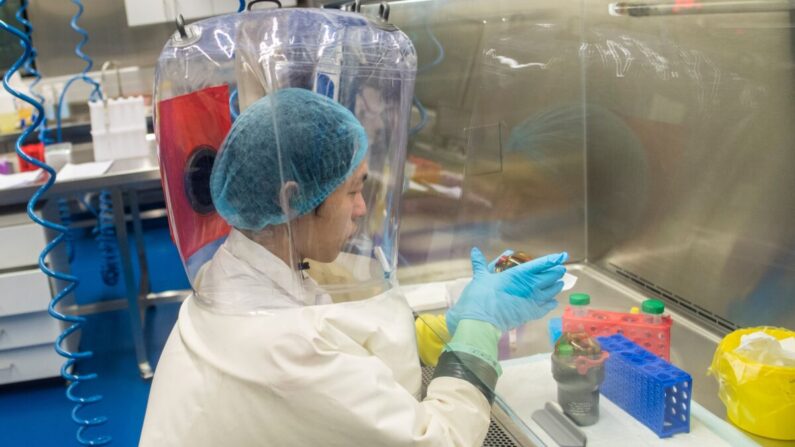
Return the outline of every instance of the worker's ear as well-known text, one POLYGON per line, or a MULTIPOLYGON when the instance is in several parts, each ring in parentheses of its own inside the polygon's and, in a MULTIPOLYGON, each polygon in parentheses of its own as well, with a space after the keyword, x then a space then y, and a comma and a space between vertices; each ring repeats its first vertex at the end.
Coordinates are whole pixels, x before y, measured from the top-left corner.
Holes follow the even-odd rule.
POLYGON ((287 219, 290 220, 297 216, 297 211, 290 206, 292 198, 299 192, 299 185, 294 181, 288 181, 282 185, 279 198, 280 202, 280 206, 287 219))

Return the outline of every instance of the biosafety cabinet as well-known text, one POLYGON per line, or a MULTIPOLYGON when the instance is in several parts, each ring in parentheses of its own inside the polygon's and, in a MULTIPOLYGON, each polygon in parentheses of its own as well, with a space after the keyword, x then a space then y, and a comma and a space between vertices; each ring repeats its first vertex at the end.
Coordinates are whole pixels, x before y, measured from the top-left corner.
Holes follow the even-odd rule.
MULTIPOLYGON (((402 201, 398 276, 402 286, 458 278, 470 275, 469 249, 478 245, 491 259, 510 247, 536 256, 566 250, 570 256, 569 272, 580 278, 573 289, 561 295, 563 303, 571 292, 588 292, 593 308, 626 311, 648 297, 662 299, 672 319, 670 360, 693 377, 693 401, 724 420, 727 411, 719 399, 717 379, 706 374, 719 340, 735 328, 767 325, 795 329, 795 174, 795 94, 795 13, 792 1, 656 1, 633 2, 534 0, 392 1, 389 19, 411 38, 418 52, 418 70, 408 152, 406 191, 402 201)), ((545 321, 522 327, 510 343, 508 357, 517 358, 551 350, 545 321)), ((497 395, 515 413, 533 409, 513 396, 521 381, 511 390, 498 387, 497 395)), ((532 443, 542 445, 529 418, 512 418, 532 443)), ((763 445, 786 445, 783 441, 752 438, 763 445)), ((670 439, 686 443, 694 431, 670 439)), ((563 304, 551 316, 562 316, 563 304)))

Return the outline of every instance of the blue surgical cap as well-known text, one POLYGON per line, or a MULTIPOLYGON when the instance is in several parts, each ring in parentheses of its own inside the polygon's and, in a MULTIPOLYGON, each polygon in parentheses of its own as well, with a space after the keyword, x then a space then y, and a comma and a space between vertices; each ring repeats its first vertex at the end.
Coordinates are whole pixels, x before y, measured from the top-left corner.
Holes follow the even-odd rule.
POLYGON ((210 183, 212 197, 216 210, 232 226, 239 229, 260 230, 268 226, 287 222, 291 218, 305 214, 316 208, 340 185, 348 178, 364 159, 368 146, 366 133, 357 119, 348 109, 328 98, 304 89, 290 88, 276 91, 255 102, 236 119, 220 150, 212 171, 210 183), (294 182, 299 186, 290 197, 291 216, 287 215, 280 205, 279 197, 282 186, 287 182, 294 182))

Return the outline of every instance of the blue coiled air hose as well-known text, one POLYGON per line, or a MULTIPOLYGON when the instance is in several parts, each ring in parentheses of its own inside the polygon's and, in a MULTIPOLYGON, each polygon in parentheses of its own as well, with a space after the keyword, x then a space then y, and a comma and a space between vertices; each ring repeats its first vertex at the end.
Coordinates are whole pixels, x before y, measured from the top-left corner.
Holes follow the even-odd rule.
MULTIPOLYGON (((71 215, 67 199, 61 198, 57 202, 57 207, 61 223, 67 230, 65 238, 67 245, 67 257, 70 264, 74 259, 74 235, 69 229, 71 226, 71 215)), ((40 73, 35 67, 35 62, 37 55, 36 47, 31 47, 31 55, 25 62, 24 69, 34 78, 29 86, 29 90, 38 102, 44 104, 45 98, 35 90, 42 78, 40 73)), ((32 36, 34 29, 32 23, 26 19, 25 12, 28 6, 28 0, 23 0, 15 16, 18 21, 26 28, 28 36, 32 36)), ((46 120, 42 120, 39 129, 38 136, 40 143, 46 146, 54 142, 49 138, 46 120)))
POLYGON ((59 198, 57 202, 57 208, 61 224, 66 229, 65 240, 67 243, 67 258, 70 265, 74 260, 74 235, 71 230, 72 218, 68 200, 64 198, 59 198))
MULTIPOLYGON (((119 267, 112 214, 112 206, 109 198, 111 194, 107 191, 101 191, 100 196, 100 211, 97 215, 97 225, 94 230, 95 238, 102 256, 101 275, 103 282, 109 286, 117 285, 119 274, 119 267)), ((77 22, 84 10, 81 0, 71 0, 78 8, 70 23, 70 27, 83 37, 75 48, 75 54, 86 62, 83 71, 69 79, 61 92, 56 113, 57 127, 57 141, 62 142, 62 109, 68 88, 80 79, 93 87, 89 100, 102 100, 100 85, 86 74, 93 68, 93 60, 81 50, 89 40, 89 35, 84 29, 80 28, 77 22)))
MULTIPOLYGON (((71 225, 71 215, 67 199, 60 198, 57 202, 57 207, 61 223, 67 230, 65 238, 67 245, 67 254, 68 262, 71 263, 74 258, 74 235, 69 229, 71 225)), ((31 47, 31 55, 25 62, 24 68, 34 79, 29 86, 29 90, 39 103, 44 103, 45 99, 41 94, 36 91, 36 87, 42 79, 40 72, 35 67, 35 62, 37 55, 36 47, 31 47)), ((15 16, 18 21, 26 28, 28 36, 32 36, 34 29, 32 23, 25 18, 25 12, 28 6, 28 0, 23 0, 15 16)), ((47 121, 42 119, 38 136, 40 143, 46 146, 52 143, 47 130, 47 121)))
POLYGON ((236 120, 240 112, 235 108, 235 104, 237 100, 238 96, 238 90, 236 87, 232 92, 229 98, 229 104, 230 114, 232 122, 236 120))
POLYGON ((77 22, 84 10, 83 3, 79 0, 71 0, 79 8, 70 21, 70 25, 73 30, 82 36, 81 41, 75 46, 75 54, 86 62, 86 65, 81 73, 77 74, 68 80, 60 94, 57 106, 56 113, 57 141, 62 143, 62 110, 67 91, 74 82, 81 80, 87 83, 93 87, 88 100, 102 100, 102 95, 99 83, 87 75, 93 66, 93 62, 90 57, 83 53, 82 49, 89 40, 88 32, 78 26, 77 22))
MULTIPOLYGON (((99 395, 84 397, 75 394, 76 388, 82 383, 96 378, 97 374, 76 374, 70 371, 75 365, 77 360, 91 357, 93 353, 89 351, 79 352, 69 352, 62 345, 65 339, 80 329, 86 321, 84 317, 62 314, 56 309, 60 301, 73 292, 80 282, 77 277, 50 269, 46 263, 47 256, 64 240, 67 229, 63 226, 40 218, 35 212, 37 202, 55 182, 56 174, 55 170, 47 164, 27 155, 22 149, 21 145, 41 124, 44 118, 43 106, 33 98, 11 88, 9 83, 11 78, 32 55, 30 39, 21 31, 0 20, 0 28, 20 39, 24 51, 22 55, 5 74, 2 84, 5 90, 15 97, 34 106, 36 113, 33 123, 24 129, 16 142, 16 152, 24 160, 46 171, 49 175, 47 180, 33 195, 27 205, 27 214, 36 223, 59 234, 42 250, 38 260, 39 268, 49 277, 68 284, 51 299, 47 312, 54 318, 72 324, 56 338, 55 345, 56 352, 67 359, 61 368, 61 374, 67 381, 71 382, 66 391, 67 398, 76 404, 71 413, 73 421, 79 425, 76 435, 77 441, 84 445, 103 445, 111 441, 111 437, 105 436, 89 439, 84 436, 88 428, 105 423, 108 418, 100 417, 85 419, 78 416, 78 412, 86 406, 100 401, 103 397, 99 395)), ((1 7, 6 0, 0 0, 1 7)))
MULTIPOLYGON (((25 62, 24 69, 34 78, 28 87, 31 93, 39 103, 44 103, 45 99, 41 94, 36 91, 36 87, 42 79, 40 72, 35 67, 35 62, 37 55, 36 47, 31 47, 31 55, 25 62)), ((65 228, 69 229, 71 225, 71 215, 67 199, 60 198, 57 202, 57 207, 61 223, 65 228)), ((26 19, 25 12, 28 6, 28 0, 23 0, 15 16, 18 22, 20 22, 26 29, 28 36, 32 36, 34 29, 32 23, 26 19)), ((40 143, 46 146, 52 143, 47 130, 47 124, 46 120, 42 120, 39 130, 38 136, 40 143)), ((74 236, 71 231, 67 231, 65 239, 67 242, 67 254, 68 262, 71 263, 74 258, 74 236)))
MULTIPOLYGON (((232 92, 229 98, 229 103, 230 115, 233 123, 239 115, 239 110, 235 108, 235 104, 238 98, 238 91, 236 87, 232 92)), ((240 13, 244 12, 246 8, 246 0, 239 0, 239 4, 237 12, 240 13)))
MULTIPOLYGON (((29 90, 39 103, 44 103, 45 99, 41 94, 36 91, 36 87, 43 78, 34 65, 37 55, 35 47, 31 48, 31 55, 25 63, 24 68, 34 79, 29 86, 29 90)), ((32 35, 34 30, 32 23, 25 18, 25 12, 28 6, 28 0, 22 0, 20 7, 15 16, 18 21, 26 28, 28 36, 32 35)), ((43 120, 39 129, 39 133, 38 137, 40 142, 45 145, 51 144, 52 140, 49 138, 46 120, 43 120)))
POLYGON ((112 196, 109 190, 102 190, 99 196, 99 210, 97 214, 97 224, 94 230, 96 240, 103 260, 100 272, 103 283, 109 286, 115 286, 118 282, 120 271, 113 214, 112 196))

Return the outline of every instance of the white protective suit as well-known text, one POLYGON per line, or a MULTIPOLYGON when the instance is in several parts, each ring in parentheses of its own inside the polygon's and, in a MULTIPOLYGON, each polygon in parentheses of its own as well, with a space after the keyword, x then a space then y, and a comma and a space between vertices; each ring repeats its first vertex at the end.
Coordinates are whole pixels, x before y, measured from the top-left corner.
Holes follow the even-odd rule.
POLYGON ((407 446, 480 446, 485 437, 489 421, 489 402, 480 390, 465 380, 441 376, 430 383, 425 400, 418 401, 421 383, 412 312, 401 295, 388 293, 363 301, 305 306, 300 303, 323 302, 328 299, 309 278, 300 287, 291 283, 294 274, 284 262, 234 229, 201 274, 196 287, 199 296, 206 290, 215 296, 226 290, 222 305, 238 306, 247 302, 268 303, 269 310, 250 315, 232 315, 211 311, 194 297, 185 301, 160 359, 153 382, 140 443, 142 447, 193 446, 407 446))

